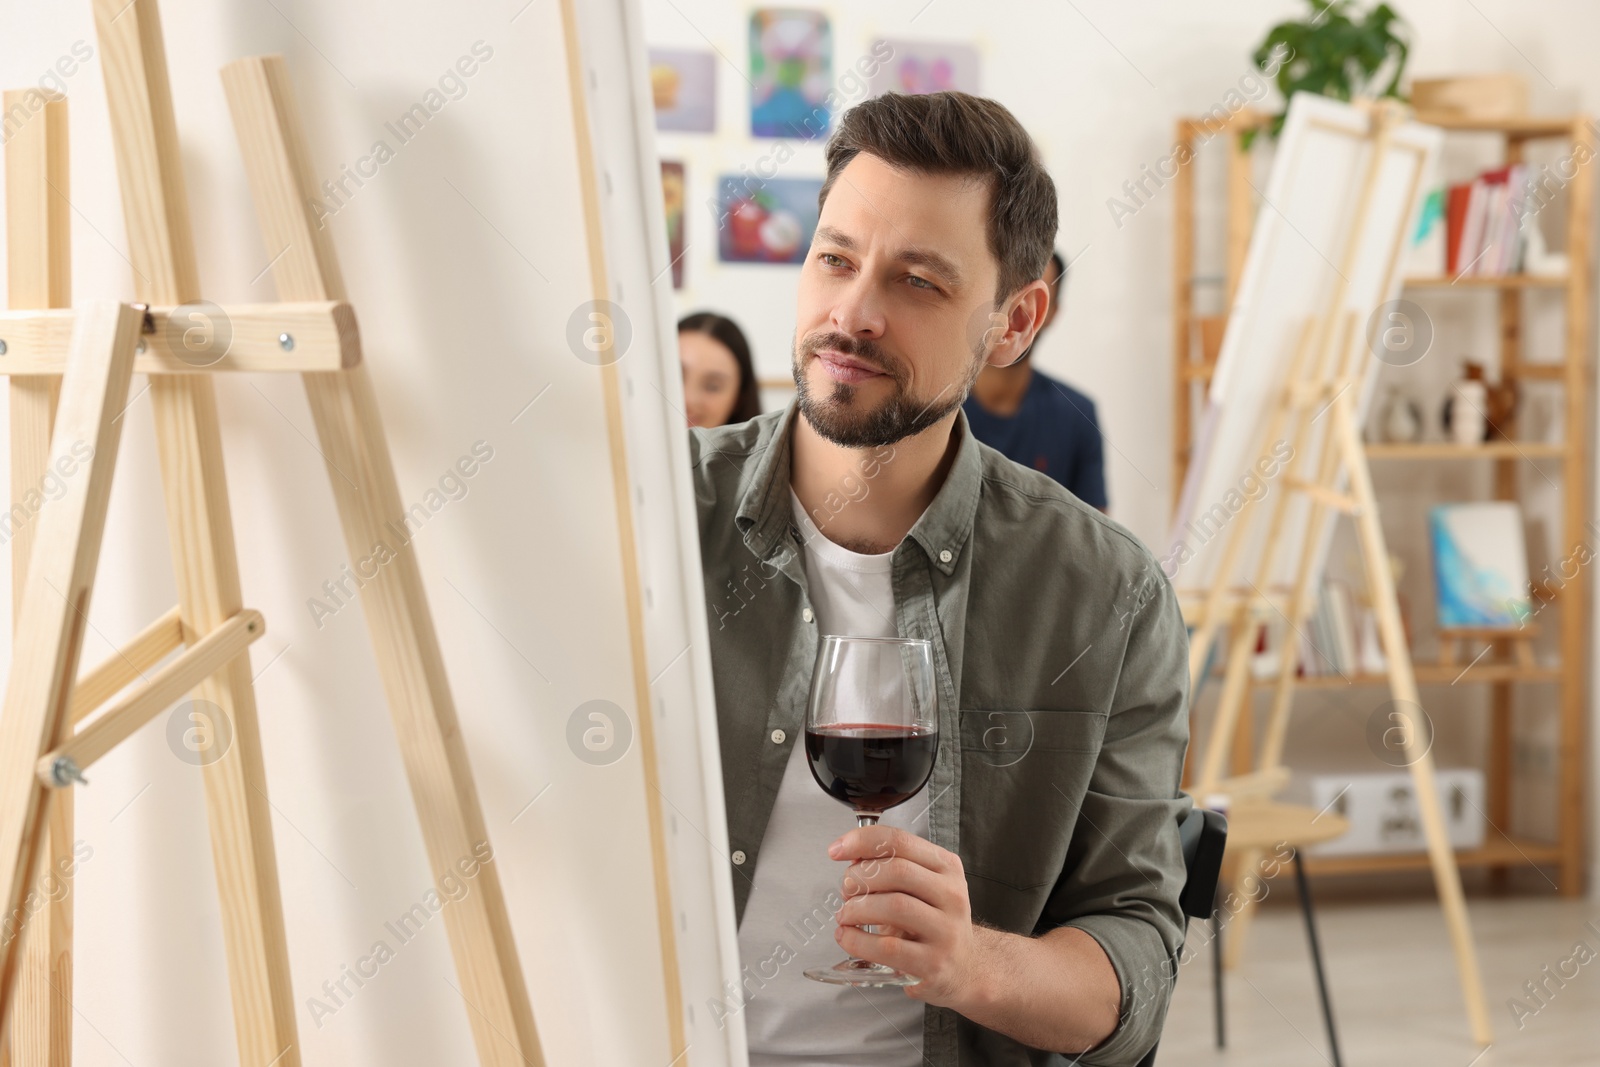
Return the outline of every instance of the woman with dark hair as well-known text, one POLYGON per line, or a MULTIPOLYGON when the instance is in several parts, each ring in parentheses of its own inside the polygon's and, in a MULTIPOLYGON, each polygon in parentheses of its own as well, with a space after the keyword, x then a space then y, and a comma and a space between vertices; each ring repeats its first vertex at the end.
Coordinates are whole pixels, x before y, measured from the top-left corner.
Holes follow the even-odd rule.
POLYGON ((689 425, 709 428, 748 420, 761 413, 758 387, 748 344, 742 331, 731 319, 711 312, 697 312, 681 319, 678 328, 686 410, 689 425))

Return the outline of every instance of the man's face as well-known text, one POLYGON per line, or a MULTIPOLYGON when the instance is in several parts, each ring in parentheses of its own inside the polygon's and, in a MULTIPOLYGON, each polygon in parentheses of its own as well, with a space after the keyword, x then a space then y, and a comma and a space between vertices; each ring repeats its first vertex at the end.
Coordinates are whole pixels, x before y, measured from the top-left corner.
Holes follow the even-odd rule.
POLYGON ((829 191, 798 287, 793 369, 801 412, 820 435, 841 446, 867 448, 892 443, 934 425, 961 404, 987 357, 1003 363, 1016 358, 1011 329, 995 327, 993 298, 998 282, 998 265, 988 248, 986 226, 990 193, 985 182, 958 176, 929 176, 896 169, 875 156, 861 152, 844 169, 829 191))

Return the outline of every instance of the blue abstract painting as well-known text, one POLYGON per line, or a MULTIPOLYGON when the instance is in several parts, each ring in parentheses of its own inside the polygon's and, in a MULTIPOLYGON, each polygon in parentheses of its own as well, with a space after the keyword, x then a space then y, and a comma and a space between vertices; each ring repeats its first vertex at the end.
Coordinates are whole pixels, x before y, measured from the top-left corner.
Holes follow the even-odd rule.
POLYGON ((1433 554, 1438 620, 1440 628, 1519 628, 1531 614, 1526 555, 1521 510, 1511 502, 1484 502, 1480 503, 1441 505, 1429 510, 1429 523, 1433 554))

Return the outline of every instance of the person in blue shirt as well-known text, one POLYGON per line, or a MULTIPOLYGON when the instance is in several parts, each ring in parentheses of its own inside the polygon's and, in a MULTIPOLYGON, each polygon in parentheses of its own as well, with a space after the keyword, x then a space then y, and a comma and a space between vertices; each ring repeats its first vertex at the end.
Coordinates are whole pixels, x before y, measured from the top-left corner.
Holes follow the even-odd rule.
MULTIPOLYGON (((1102 442, 1094 402, 1078 391, 1032 367, 1031 348, 1009 366, 988 366, 980 373, 963 405, 973 436, 1016 462, 1043 472, 1090 505, 1104 511, 1108 509, 1102 442)), ((1052 254, 1044 279, 1051 289, 1051 301, 1034 342, 1056 317, 1066 265, 1058 252, 1052 254)))

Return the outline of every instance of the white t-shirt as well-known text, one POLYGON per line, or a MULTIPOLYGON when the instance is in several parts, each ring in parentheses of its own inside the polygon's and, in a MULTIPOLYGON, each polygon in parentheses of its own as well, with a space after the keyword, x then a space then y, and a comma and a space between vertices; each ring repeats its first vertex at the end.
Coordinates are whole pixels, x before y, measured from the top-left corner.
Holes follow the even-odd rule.
MULTIPOLYGON (((803 976, 806 969, 830 966, 847 957, 833 937, 845 863, 827 857, 826 845, 855 825, 852 810, 824 792, 811 775, 802 736, 795 739, 766 830, 738 935, 741 963, 766 984, 747 993, 745 1012, 751 1067, 917 1067, 922 1061, 924 1005, 898 988, 859 988, 819 983, 803 976), (785 960, 769 980, 775 960, 785 960)), ((805 544, 806 577, 818 635, 894 637, 896 633, 891 574, 892 552, 865 556, 832 543, 816 527, 791 489, 792 507, 805 544)), ((928 801, 920 795, 884 813, 880 822, 926 837, 928 801)))

